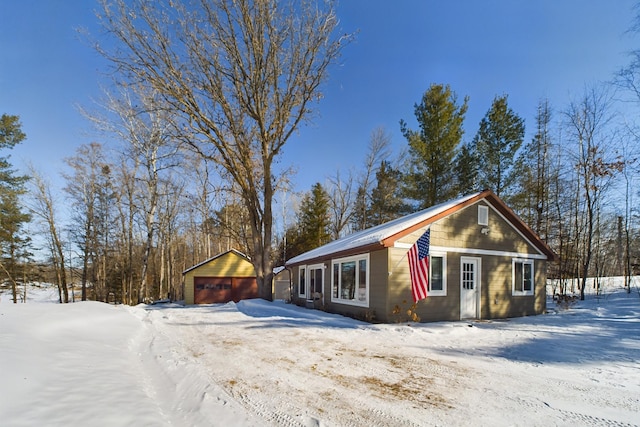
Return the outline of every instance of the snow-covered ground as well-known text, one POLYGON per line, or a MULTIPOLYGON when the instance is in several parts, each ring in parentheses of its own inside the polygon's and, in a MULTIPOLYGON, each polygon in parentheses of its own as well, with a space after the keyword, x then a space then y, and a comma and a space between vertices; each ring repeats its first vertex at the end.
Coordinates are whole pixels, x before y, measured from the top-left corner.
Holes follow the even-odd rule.
POLYGON ((183 307, 175 304, 129 307, 90 302, 56 305, 56 292, 51 287, 29 292, 28 304, 10 304, 9 294, 0 295, 0 426, 143 426, 433 426, 505 426, 594 425, 609 426, 640 425, 640 296, 635 289, 629 294, 609 283, 600 297, 592 296, 564 311, 549 302, 550 315, 496 321, 374 325, 278 302, 251 300, 233 304, 183 307))

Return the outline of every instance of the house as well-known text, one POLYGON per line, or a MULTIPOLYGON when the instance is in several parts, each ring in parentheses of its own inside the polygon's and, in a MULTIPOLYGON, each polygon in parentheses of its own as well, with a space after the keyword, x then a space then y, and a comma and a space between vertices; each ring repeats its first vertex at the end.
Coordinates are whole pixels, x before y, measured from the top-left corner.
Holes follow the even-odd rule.
POLYGON ((200 304, 223 303, 258 297, 258 290, 255 271, 254 267, 247 256, 236 250, 232 249, 202 262, 184 271, 184 288, 185 304, 200 304))
POLYGON ((376 322, 398 322, 413 302, 407 256, 408 249, 430 228, 430 262, 428 298, 418 302, 415 311, 422 321, 507 318, 544 313, 546 306, 546 262, 558 259, 554 252, 491 191, 485 190, 408 215, 378 226, 352 234, 290 259, 285 265, 292 271, 293 303, 376 322))

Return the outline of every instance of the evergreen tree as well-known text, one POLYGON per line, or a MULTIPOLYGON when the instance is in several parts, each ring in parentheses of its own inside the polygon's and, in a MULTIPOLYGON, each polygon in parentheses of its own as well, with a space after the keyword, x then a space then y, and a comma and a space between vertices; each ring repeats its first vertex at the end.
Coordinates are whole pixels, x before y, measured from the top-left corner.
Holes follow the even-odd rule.
MULTIPOLYGON (((16 280, 19 276, 19 260, 30 257, 29 249, 30 239, 24 232, 23 227, 31 219, 30 215, 23 212, 19 199, 25 192, 25 184, 28 179, 28 176, 18 176, 9 161, 8 157, 0 157, 0 244, 2 271, 12 283, 12 292, 13 302, 17 304, 17 293, 16 280)), ((26 135, 22 132, 19 117, 3 114, 0 118, 0 149, 11 148, 25 139, 26 135)))
POLYGON ((531 141, 523 146, 518 165, 520 169, 518 173, 519 179, 519 191, 512 201, 511 205, 535 232, 546 241, 549 232, 550 198, 549 190, 554 173, 551 166, 552 162, 550 158, 551 146, 550 126, 551 116, 551 111, 548 100, 544 100, 539 103, 536 118, 537 131, 531 141))
POLYGON ((302 201, 299 214, 298 226, 300 230, 299 240, 301 247, 305 251, 310 250, 325 244, 331 240, 330 227, 329 197, 326 191, 320 183, 315 183, 308 194, 305 195, 302 201))
POLYGON ((457 97, 448 85, 432 84, 422 97, 421 103, 414 106, 416 118, 420 127, 419 131, 410 130, 405 122, 401 120, 401 130, 409 144, 409 171, 405 176, 406 193, 408 197, 416 201, 419 209, 429 207, 441 202, 448 200, 456 194, 453 163, 456 153, 456 149, 461 142, 463 134, 463 122, 467 110, 468 96, 464 100, 461 106, 457 104, 457 97))
POLYGON ((353 213, 351 220, 352 228, 353 231, 359 231, 367 228, 371 226, 371 222, 368 199, 369 199, 366 189, 363 185, 360 185, 357 190, 354 204, 353 213))
POLYGON ((517 168, 513 168, 516 163, 516 154, 523 142, 525 129, 524 120, 517 115, 507 106, 507 95, 495 97, 490 109, 481 121, 479 129, 474 139, 479 165, 479 184, 484 189, 490 189, 500 197, 507 198, 512 195, 517 174, 517 168))
POLYGON ((462 145, 454 161, 455 167, 457 194, 459 196, 463 196, 480 190, 478 187, 478 168, 479 168, 477 155, 472 144, 466 144, 462 145))
POLYGON ((371 226, 373 226, 387 222, 401 216, 406 212, 407 208, 401 195, 400 183, 402 179, 402 175, 400 171, 392 167, 388 161, 382 161, 376 174, 377 186, 372 190, 370 212, 371 226))
POLYGON ((330 224, 331 224, 330 205, 329 195, 320 183, 315 183, 310 192, 304 195, 297 213, 297 222, 286 228, 285 234, 278 244, 276 256, 276 260, 278 264, 283 264, 288 260, 298 255, 318 247, 331 241, 330 224))

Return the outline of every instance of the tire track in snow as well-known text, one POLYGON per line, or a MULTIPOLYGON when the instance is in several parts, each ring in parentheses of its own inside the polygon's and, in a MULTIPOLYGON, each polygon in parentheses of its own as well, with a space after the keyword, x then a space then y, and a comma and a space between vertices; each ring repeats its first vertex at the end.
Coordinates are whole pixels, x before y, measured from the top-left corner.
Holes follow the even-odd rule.
POLYGON ((160 312, 133 309, 133 314, 140 319, 144 327, 138 337, 130 344, 130 348, 137 353, 140 361, 140 371, 142 385, 148 396, 155 401, 167 425, 262 426, 262 421, 255 419, 248 413, 221 388, 216 384, 203 380, 199 368, 199 364, 184 354, 179 340, 162 321, 160 312))
POLYGON ((575 411, 563 409, 553 404, 537 399, 528 399, 520 397, 509 399, 515 402, 517 406, 527 408, 520 414, 525 414, 527 410, 535 412, 549 412, 548 417, 550 426, 552 424, 558 425, 558 422, 553 422, 550 420, 555 419, 567 425, 577 425, 595 427, 638 427, 640 425, 612 419, 604 417, 591 415, 575 411))

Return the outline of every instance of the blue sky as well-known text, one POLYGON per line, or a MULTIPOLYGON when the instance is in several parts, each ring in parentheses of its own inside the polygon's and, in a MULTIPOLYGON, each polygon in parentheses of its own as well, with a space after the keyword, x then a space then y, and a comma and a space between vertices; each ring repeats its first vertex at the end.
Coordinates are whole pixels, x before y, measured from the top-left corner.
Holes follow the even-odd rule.
MULTIPOLYGON (((312 123, 304 127, 285 147, 283 164, 296 166, 297 174, 293 179, 297 191, 308 191, 314 182, 323 182, 337 171, 361 168, 372 129, 382 126, 390 133, 396 152, 407 145, 399 130, 399 121, 404 118, 415 129, 414 106, 431 83, 449 84, 461 99, 470 96, 464 139, 471 140, 495 96, 507 94, 511 108, 525 120, 528 141, 534 133, 536 108, 541 98, 549 98, 554 109, 561 110, 589 84, 611 79, 615 71, 627 63, 629 50, 640 47, 638 38, 626 32, 633 22, 635 2, 630 0, 486 0, 447 1, 437 0, 342 0, 337 7, 343 32, 359 31, 355 41, 345 49, 339 65, 331 69, 329 79, 323 88, 324 98, 318 105, 312 123)), ((11 154, 13 163, 21 169, 29 162, 55 182, 64 168, 63 158, 74 155, 78 145, 100 140, 79 112, 77 105, 92 106, 92 99, 100 98, 100 83, 107 64, 81 39, 76 30, 83 27, 99 36, 93 11, 98 6, 91 0, 1 0, 0 8, 0 113, 19 115, 28 138, 18 148, 0 155, 11 154)))

